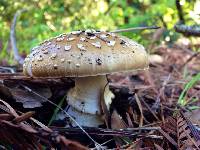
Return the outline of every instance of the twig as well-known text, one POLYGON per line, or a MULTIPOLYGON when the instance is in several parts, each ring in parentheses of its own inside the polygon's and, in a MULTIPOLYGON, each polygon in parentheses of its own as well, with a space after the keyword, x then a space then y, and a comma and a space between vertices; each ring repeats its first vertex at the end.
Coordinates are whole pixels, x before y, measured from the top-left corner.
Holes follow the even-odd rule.
POLYGON ((0 71, 3 72, 1 71, 6 71, 11 73, 15 73, 15 70, 11 67, 0 66, 0 71))
POLYGON ((25 121, 34 115, 35 112, 31 111, 28 112, 24 113, 20 116, 14 118, 16 119, 14 119, 12 121, 17 124, 18 123, 25 121))
POLYGON ((185 63, 179 68, 181 68, 185 67, 192 59, 200 55, 200 52, 197 52, 195 53, 187 59, 185 63))
POLYGON ((152 114, 159 122, 160 120, 154 112, 150 107, 143 99, 142 97, 141 100, 143 103, 152 114))
POLYGON ((140 127, 144 126, 143 125, 144 118, 143 111, 141 103, 137 94, 135 94, 135 98, 139 109, 141 114, 139 126, 140 127))
POLYGON ((157 110, 159 106, 160 102, 160 99, 165 89, 165 88, 169 81, 171 77, 171 75, 170 73, 165 81, 164 79, 164 81, 161 88, 160 89, 155 102, 152 107, 153 110, 157 110))
POLYGON ((160 27, 155 26, 152 26, 148 27, 136 27, 124 29, 120 29, 112 31, 110 32, 115 33, 124 32, 128 32, 138 30, 152 29, 159 29, 160 27))
POLYGON ((176 147, 177 147, 177 143, 178 142, 174 141, 174 139, 169 136, 170 135, 163 130, 161 129, 158 131, 172 144, 176 147))
MULTIPOLYGON (((134 128, 118 129, 114 129, 116 130, 111 129, 107 129, 92 127, 83 127, 83 129, 89 133, 91 135, 95 135, 114 136, 120 136, 124 137, 124 136, 128 137, 132 137, 137 135, 141 133, 138 132, 143 131, 145 132, 150 131, 158 131, 162 128, 158 127, 142 127, 134 128)), ((82 130, 81 129, 76 127, 74 128, 57 127, 49 127, 54 131, 58 131, 59 133, 72 134, 77 134, 81 135, 84 134, 82 130)))
POLYGON ((14 53, 14 57, 16 61, 20 64, 23 64, 24 60, 19 54, 16 41, 15 30, 17 20, 17 16, 18 18, 22 12, 23 13, 25 10, 26 12, 26 9, 22 9, 20 10, 15 13, 11 27, 10 35, 11 45, 14 53))

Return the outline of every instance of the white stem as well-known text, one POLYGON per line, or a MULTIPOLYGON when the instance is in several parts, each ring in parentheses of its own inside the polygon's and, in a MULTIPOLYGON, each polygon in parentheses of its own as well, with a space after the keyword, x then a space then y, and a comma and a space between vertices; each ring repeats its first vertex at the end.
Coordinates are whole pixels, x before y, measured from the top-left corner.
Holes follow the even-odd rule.
MULTIPOLYGON (((68 97, 67 99, 68 103, 71 107, 68 111, 68 113, 74 117, 79 124, 83 126, 91 126, 96 127, 101 124, 103 124, 103 118, 101 113, 100 102, 101 97, 104 91, 103 91, 107 83, 106 75, 102 76, 104 75, 100 76, 84 77, 76 78, 75 81, 75 87, 71 89, 68 93, 68 97)), ((104 102, 107 104, 111 103, 111 98, 109 98, 105 100, 110 102, 104 102)))
POLYGON ((71 89, 68 93, 68 99, 67 97, 68 103, 69 105, 73 107, 79 111, 84 113, 95 114, 101 114, 100 107, 100 97, 102 93, 102 89, 103 91, 105 86, 106 86, 107 82, 106 76, 93 76, 91 77, 84 77, 76 78, 75 81, 75 87, 71 89))

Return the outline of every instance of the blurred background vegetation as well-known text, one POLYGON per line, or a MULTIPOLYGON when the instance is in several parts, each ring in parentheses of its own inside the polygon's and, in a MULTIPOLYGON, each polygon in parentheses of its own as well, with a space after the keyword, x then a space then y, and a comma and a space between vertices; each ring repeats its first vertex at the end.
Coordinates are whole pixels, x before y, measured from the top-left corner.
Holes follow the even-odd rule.
MULTIPOLYGON (((60 33, 67 32, 74 30, 92 28, 97 29, 112 30, 132 27, 145 26, 158 26, 165 27, 167 30, 163 33, 158 42, 165 42, 172 43, 182 35, 175 32, 173 28, 175 24, 179 21, 175 0, 0 0, 0 60, 6 59, 8 63, 13 64, 13 55, 10 44, 10 29, 14 15, 18 10, 25 9, 28 9, 21 14, 17 21, 16 30, 17 46, 21 54, 25 54, 29 53, 31 48, 35 46, 42 41, 53 36, 59 35, 60 33)), ((186 24, 200 24, 200 0, 181 0, 180 3, 183 8, 186 24)), ((155 30, 146 30, 144 31, 138 31, 123 33, 125 35, 137 41, 146 47, 151 43, 152 35, 155 30)))

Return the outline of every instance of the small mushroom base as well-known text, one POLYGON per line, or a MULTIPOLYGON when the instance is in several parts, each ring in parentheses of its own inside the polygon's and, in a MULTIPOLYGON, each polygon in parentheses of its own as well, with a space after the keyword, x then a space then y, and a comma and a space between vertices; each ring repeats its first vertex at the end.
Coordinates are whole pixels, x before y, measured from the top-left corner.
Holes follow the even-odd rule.
MULTIPOLYGON (((77 110, 72 107, 70 107, 67 112, 74 118, 79 125, 87 127, 98 127, 98 126, 103 124, 104 120, 103 122, 103 117, 101 115, 97 115, 89 114, 77 111, 77 110)), ((78 125, 75 122, 71 121, 71 123, 70 121, 71 125, 75 127, 76 126, 78 125)))

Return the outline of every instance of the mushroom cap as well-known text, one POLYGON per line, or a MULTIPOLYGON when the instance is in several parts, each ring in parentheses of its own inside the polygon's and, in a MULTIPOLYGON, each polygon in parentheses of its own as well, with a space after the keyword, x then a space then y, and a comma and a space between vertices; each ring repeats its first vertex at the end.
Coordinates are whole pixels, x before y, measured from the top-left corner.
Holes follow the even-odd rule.
POLYGON ((25 60, 23 67, 23 71, 25 75, 37 77, 77 77, 88 76, 103 75, 116 72, 120 72, 138 70, 147 68, 149 63, 148 56, 143 46, 137 43, 132 40, 125 37, 104 31, 87 30, 85 31, 74 31, 68 34, 62 34, 58 36, 45 41, 32 49, 32 51, 25 60))

